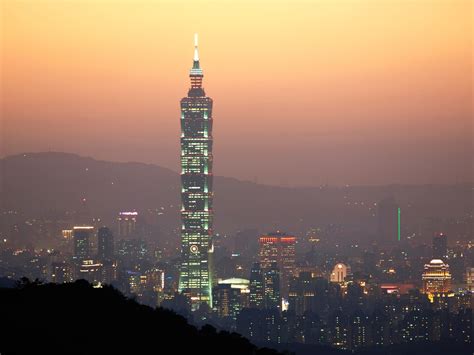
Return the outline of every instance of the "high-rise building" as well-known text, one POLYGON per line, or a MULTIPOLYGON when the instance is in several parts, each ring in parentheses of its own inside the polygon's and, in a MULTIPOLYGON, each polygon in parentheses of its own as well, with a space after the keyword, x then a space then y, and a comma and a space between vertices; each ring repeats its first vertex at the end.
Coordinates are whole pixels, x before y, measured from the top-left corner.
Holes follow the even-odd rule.
POLYGON ((116 256, 120 259, 121 265, 127 268, 131 269, 140 270, 143 264, 147 262, 148 258, 148 246, 147 242, 141 239, 123 239, 118 241, 116 245, 116 256))
POLYGON ((127 211, 125 212, 120 212, 117 218, 117 235, 119 239, 125 238, 129 238, 135 236, 137 221, 138 213, 135 211, 127 211))
POLYGON ((213 295, 214 307, 217 311, 218 317, 222 318, 225 317, 230 317, 235 320, 240 311, 244 308, 248 307, 249 295, 249 280, 238 278, 230 278, 232 279, 220 280, 218 283, 213 289, 214 297, 213 295))
POLYGON ((264 307, 264 282, 262 270, 259 263, 254 263, 251 269, 250 276, 250 283, 249 287, 250 293, 250 297, 249 304, 250 308, 254 308, 261 309, 264 307))
POLYGON ((288 302, 288 311, 292 312, 298 316, 301 316, 308 313, 319 314, 324 313, 329 307, 334 306, 342 301, 342 294, 340 285, 336 283, 331 283, 325 278, 317 276, 317 273, 305 271, 299 273, 299 277, 291 277, 290 292, 288 302))
POLYGON ((354 313, 349 319, 348 330, 348 348, 352 350, 369 345, 370 331, 369 333, 370 324, 369 317, 359 310, 354 313))
POLYGON ((125 273, 125 293, 128 294, 135 295, 139 295, 141 290, 141 279, 140 281, 141 276, 140 272, 138 272, 127 270, 125 273))
POLYGON ((300 272, 298 277, 292 277, 290 281, 289 303, 289 307, 288 309, 294 312, 299 316, 309 311, 313 311, 313 305, 316 293, 315 292, 315 279, 311 272, 300 272))
POLYGON ((94 227, 90 226, 75 226, 73 229, 73 240, 74 242, 73 259, 81 261, 90 257, 90 251, 91 235, 93 231, 94 227))
POLYGON ((73 239, 73 229, 63 229, 61 232, 62 236, 64 241, 69 241, 73 239))
POLYGON ((154 267, 149 269, 145 272, 146 279, 145 292, 145 297, 148 298, 148 304, 155 306, 160 305, 164 298, 165 294, 165 272, 162 268, 154 267))
POLYGON ((155 267, 146 271, 145 274, 147 277, 147 287, 156 291, 159 290, 164 290, 165 284, 165 271, 160 268, 155 267))
POLYGON ((435 259, 447 260, 447 237, 444 233, 439 233, 433 237, 432 247, 433 251, 433 255, 431 256, 435 259))
POLYGON ((84 279, 94 284, 103 282, 103 273, 102 269, 103 265, 90 259, 88 260, 83 260, 79 268, 79 272, 77 276, 78 279, 84 279))
POLYGON ((259 256, 261 268, 264 272, 270 268, 273 263, 277 263, 277 267, 280 271, 280 279, 281 295, 286 299, 288 298, 290 278, 295 275, 295 251, 296 237, 285 234, 285 233, 276 232, 264 235, 259 238, 260 246, 259 256))
POLYGON ((72 282, 74 278, 74 271, 70 264, 67 263, 63 261, 59 262, 53 262, 51 266, 51 282, 56 283, 63 283, 72 282))
POLYGON ((451 289, 451 275, 449 269, 449 265, 444 263, 441 259, 432 259, 429 264, 425 264, 424 271, 422 275, 423 287, 423 292, 429 296, 431 300, 435 297, 440 296, 445 296, 451 289))
POLYGON ((270 267, 264 270, 263 276, 264 304, 266 309, 281 309, 281 301, 280 278, 280 272, 277 263, 272 263, 270 267))
POLYGON ((348 319, 347 315, 342 312, 342 310, 337 310, 332 314, 330 316, 328 322, 329 338, 330 344, 334 347, 342 349, 347 349, 348 337, 348 319))
POLYGON ((102 280, 101 282, 108 284, 110 284, 116 280, 117 280, 118 274, 118 264, 116 260, 107 259, 102 261, 101 260, 102 268, 102 280))
POLYGON ((468 267, 466 268, 465 277, 466 285, 466 289, 472 293, 473 291, 474 293, 474 267, 468 267))
POLYGON ((203 73, 200 64, 198 52, 197 34, 196 33, 193 66, 190 72, 191 86, 186 97, 181 100, 181 195, 182 205, 181 214, 182 218, 181 241, 181 262, 179 284, 179 291, 187 295, 191 300, 193 309, 198 308, 203 301, 212 307, 212 269, 211 265, 213 250, 212 232, 213 222, 213 192, 212 179, 213 175, 212 132, 212 99, 207 97, 202 86, 203 73))
POLYGON ((109 228, 105 227, 101 227, 98 231, 98 259, 102 261, 105 260, 112 260, 114 255, 114 246, 113 235, 109 228))

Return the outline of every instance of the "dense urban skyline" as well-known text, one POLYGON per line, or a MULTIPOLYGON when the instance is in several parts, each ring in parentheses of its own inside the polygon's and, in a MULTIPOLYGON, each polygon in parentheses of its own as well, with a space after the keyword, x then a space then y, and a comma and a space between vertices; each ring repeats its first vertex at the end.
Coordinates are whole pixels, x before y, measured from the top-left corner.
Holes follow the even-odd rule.
POLYGON ((0 318, 7 326, 0 333, 0 354, 61 353, 107 354, 161 352, 272 355, 342 354, 473 355, 474 346, 474 232, 471 41, 468 29, 470 4, 462 0, 343 0, 231 2, 203 1, 13 0, 0 5, 6 11, 2 69, 0 171, 0 318), (183 89, 186 76, 180 67, 189 68, 189 86, 183 89), (198 30, 204 37, 203 46, 198 48, 198 30), (116 326, 113 338, 103 335, 116 326), (194 52, 191 57, 191 36, 194 32, 194 52), (104 160, 142 160, 131 163, 104 160))
POLYGON ((35 151, 66 151, 108 160, 150 162, 179 171, 179 160, 174 153, 179 149, 178 100, 186 89, 182 79, 190 51, 186 45, 190 33, 198 32, 207 39, 201 48, 207 59, 207 85, 212 88, 220 121, 216 126, 216 174, 265 183, 284 185, 423 183, 449 183, 472 180, 471 39, 470 17, 472 10, 470 1, 320 1, 314 2, 239 2, 177 1, 135 2, 81 1, 62 3, 54 1, 3 1, 2 98, 2 155, 35 151))

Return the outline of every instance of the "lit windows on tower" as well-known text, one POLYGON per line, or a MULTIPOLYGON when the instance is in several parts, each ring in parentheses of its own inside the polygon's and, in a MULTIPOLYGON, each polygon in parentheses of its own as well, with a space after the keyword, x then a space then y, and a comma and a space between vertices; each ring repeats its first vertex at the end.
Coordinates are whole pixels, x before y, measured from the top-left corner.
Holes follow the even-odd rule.
POLYGON ((212 207, 213 198, 212 179, 212 164, 213 160, 212 149, 212 99, 206 96, 202 84, 203 73, 200 67, 196 34, 193 66, 190 72, 191 86, 186 97, 181 100, 181 199, 182 203, 181 212, 182 223, 181 234, 181 262, 179 284, 179 291, 187 295, 191 300, 193 309, 197 309, 203 301, 212 307, 212 256, 213 252, 212 239, 213 212, 212 207))
POLYGON ((90 257, 90 251, 91 235, 93 231, 94 227, 92 226, 75 226, 73 229, 73 244, 74 242, 73 258, 76 260, 81 261, 90 257))
POLYGON ((288 297, 290 276, 294 276, 295 270, 295 260, 296 256, 295 251, 296 241, 296 237, 278 232, 267 234, 259 237, 260 249, 259 254, 260 266, 264 271, 268 269, 275 263, 280 271, 280 284, 282 297, 286 298, 288 297))

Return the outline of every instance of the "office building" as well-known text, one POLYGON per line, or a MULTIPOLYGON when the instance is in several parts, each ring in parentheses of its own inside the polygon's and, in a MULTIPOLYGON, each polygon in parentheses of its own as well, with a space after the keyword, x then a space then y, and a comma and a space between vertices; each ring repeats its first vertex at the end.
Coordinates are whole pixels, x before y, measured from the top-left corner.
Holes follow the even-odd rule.
POLYGON ((289 286, 290 278, 295 275, 295 253, 296 237, 279 232, 275 232, 260 237, 259 242, 260 246, 259 255, 260 266, 264 272, 271 267, 273 263, 276 263, 280 273, 280 278, 281 296, 286 299, 288 298, 289 286))
POLYGON ((89 226, 75 226, 73 229, 73 240, 74 244, 73 257, 75 260, 80 261, 90 258, 90 248, 91 240, 94 228, 95 227, 89 226))
POLYGON ((137 224, 138 213, 135 211, 126 211, 124 212, 120 212, 117 218, 117 235, 119 239, 124 239, 128 238, 135 237, 137 224))
POLYGON ((98 251, 97 255, 99 260, 103 261, 104 260, 112 260, 114 256, 114 244, 113 235, 109 228, 105 227, 101 227, 98 231, 98 243, 97 245, 98 251))

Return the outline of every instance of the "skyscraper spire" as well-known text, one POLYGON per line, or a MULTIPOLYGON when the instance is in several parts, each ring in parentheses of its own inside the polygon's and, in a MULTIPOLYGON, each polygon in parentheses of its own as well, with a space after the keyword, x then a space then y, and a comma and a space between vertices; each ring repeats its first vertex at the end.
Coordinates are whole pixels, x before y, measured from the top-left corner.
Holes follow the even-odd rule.
POLYGON ((212 308, 212 291, 213 277, 212 270, 213 242, 213 187, 212 121, 212 99, 206 96, 202 86, 203 75, 199 62, 197 33, 194 39, 194 57, 193 66, 190 72, 191 87, 188 92, 188 96, 181 100, 181 216, 182 220, 181 235, 181 262, 179 284, 179 290, 190 298, 194 310, 198 308, 203 302, 212 308))
POLYGON ((202 71, 200 68, 199 58, 198 47, 198 35, 196 32, 194 35, 194 49, 193 66, 190 73, 191 76, 195 75, 199 75, 202 76, 202 71))
POLYGON ((196 97, 197 96, 205 96, 204 90, 202 88, 202 84, 203 72, 200 66, 198 48, 198 35, 196 32, 194 35, 194 50, 193 65, 190 71, 191 88, 188 94, 190 96, 196 97))
POLYGON ((194 62, 199 62, 198 45, 198 35, 196 32, 194 35, 194 62))

